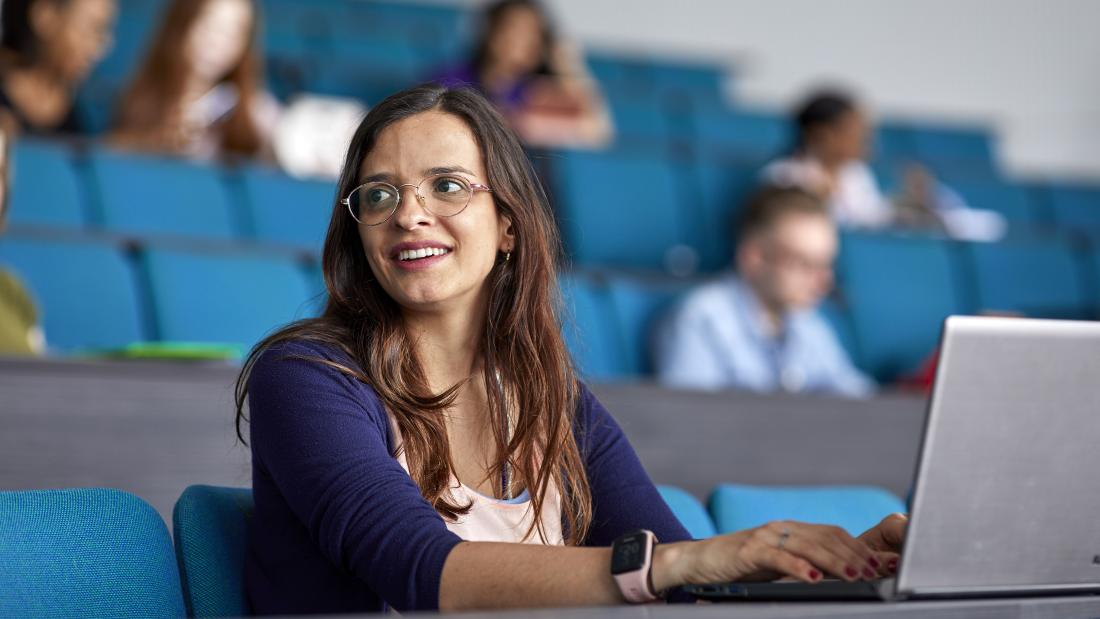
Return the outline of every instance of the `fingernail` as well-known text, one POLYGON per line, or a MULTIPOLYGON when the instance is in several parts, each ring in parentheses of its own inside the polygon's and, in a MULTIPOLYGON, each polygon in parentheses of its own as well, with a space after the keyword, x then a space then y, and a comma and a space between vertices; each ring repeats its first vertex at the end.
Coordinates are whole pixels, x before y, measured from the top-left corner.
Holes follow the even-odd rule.
POLYGON ((821 579, 822 575, 818 570, 812 569, 809 573, 809 578, 813 581, 817 581, 821 579))
POLYGON ((858 573, 856 569, 851 566, 846 566, 845 571, 846 575, 850 578, 854 578, 858 577, 858 573))
POLYGON ((870 557, 868 561, 868 562, 872 568, 877 569, 881 566, 881 565, 880 561, 876 558, 874 557, 870 557))
POLYGON ((868 567, 867 567, 863 569, 863 573, 865 577, 870 578, 875 578, 877 575, 875 571, 868 567))
POLYGON ((897 571, 898 564, 898 560, 896 559, 891 559, 888 564, 888 568, 892 571, 897 571))

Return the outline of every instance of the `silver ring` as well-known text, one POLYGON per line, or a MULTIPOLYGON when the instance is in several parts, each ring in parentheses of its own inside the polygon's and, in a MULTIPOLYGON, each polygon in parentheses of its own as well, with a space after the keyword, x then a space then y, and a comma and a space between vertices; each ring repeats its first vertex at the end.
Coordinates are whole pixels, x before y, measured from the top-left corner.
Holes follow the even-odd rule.
POLYGON ((791 534, 790 529, 785 527, 780 534, 777 546, 778 550, 783 550, 786 542, 790 538, 791 534))

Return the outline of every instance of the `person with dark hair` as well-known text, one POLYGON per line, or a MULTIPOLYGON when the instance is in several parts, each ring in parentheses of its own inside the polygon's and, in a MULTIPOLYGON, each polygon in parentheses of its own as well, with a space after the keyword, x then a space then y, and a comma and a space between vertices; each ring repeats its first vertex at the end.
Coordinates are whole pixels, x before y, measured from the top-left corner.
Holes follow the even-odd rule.
POLYGON ((543 6, 536 0, 499 0, 485 9, 483 25, 470 62, 439 75, 435 81, 447 86, 471 86, 481 91, 504 113, 525 143, 537 146, 602 146, 611 140, 613 131, 610 116, 595 81, 589 76, 577 49, 558 38, 543 6))
POLYGON ((799 108, 795 116, 796 138, 794 146, 786 158, 771 163, 762 171, 765 184, 799 188, 812 193, 824 200, 837 223, 843 226, 876 228, 890 225, 894 219, 893 206, 881 192, 873 174, 866 162, 871 131, 865 113, 850 96, 839 92, 823 91, 812 95, 799 108))
MULTIPOLYGON (((0 355, 41 355, 45 349, 45 338, 39 323, 38 311, 32 298, 19 278, 14 272, 0 265, 0 355)), ((16 130, 14 119, 6 110, 0 109, 0 236, 4 232, 6 224, 6 212, 10 197, 10 162, 13 142, 16 130)))
POLYGON ((560 245, 550 209, 520 142, 490 102, 475 92, 427 85, 396 93, 371 109, 351 139, 321 259, 329 299, 321 316, 287 326, 259 343, 249 355, 236 385, 237 422, 242 441, 246 421, 252 455, 254 502, 244 580, 252 611, 261 614, 439 610, 609 604, 655 600, 666 590, 687 583, 784 577, 818 582, 826 573, 850 581, 894 572, 905 518, 892 516, 857 539, 833 527, 787 522, 694 542, 667 507, 614 419, 578 378, 561 335, 561 306, 556 282, 560 245), (614 541, 620 557, 631 548, 652 558, 646 565, 624 560, 618 579, 611 571, 614 541))
POLYGON ((735 388, 757 391, 817 392, 857 397, 870 395, 875 385, 853 366, 827 322, 814 310, 833 285, 833 263, 837 250, 837 233, 826 209, 818 198, 797 188, 764 188, 749 199, 740 224, 736 254, 736 272, 693 290, 675 309, 657 332, 655 357, 659 381, 668 387, 708 389, 735 388))
POLYGON ((125 148, 205 159, 229 156, 253 157, 268 154, 270 136, 279 115, 279 105, 263 88, 261 56, 257 48, 259 9, 254 0, 175 0, 169 4, 148 55, 123 96, 116 124, 111 136, 112 143, 125 148))
POLYGON ((74 108, 75 90, 111 46, 116 6, 115 0, 4 0, 0 6, 0 107, 8 110, 25 134, 81 134, 82 128, 74 108))

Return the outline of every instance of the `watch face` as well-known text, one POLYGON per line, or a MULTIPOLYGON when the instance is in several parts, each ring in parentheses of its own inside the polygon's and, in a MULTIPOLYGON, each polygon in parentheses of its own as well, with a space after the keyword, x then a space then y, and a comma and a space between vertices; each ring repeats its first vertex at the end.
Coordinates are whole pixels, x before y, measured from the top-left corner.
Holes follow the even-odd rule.
POLYGON ((645 537, 643 533, 638 533, 618 540, 614 546, 611 567, 612 574, 621 574, 636 571, 642 568, 644 562, 645 542, 645 537))

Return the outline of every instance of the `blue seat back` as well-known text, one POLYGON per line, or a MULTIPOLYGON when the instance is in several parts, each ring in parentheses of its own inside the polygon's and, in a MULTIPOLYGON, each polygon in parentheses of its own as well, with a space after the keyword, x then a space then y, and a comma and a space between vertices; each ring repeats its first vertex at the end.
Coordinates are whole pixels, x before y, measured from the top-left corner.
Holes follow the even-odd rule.
POLYGON ((996 211, 1012 222, 1031 224, 1039 223, 1041 218, 1038 208, 1033 203, 1030 192, 1023 187, 1002 181, 984 179, 968 180, 950 181, 949 186, 958 191, 970 207, 996 211))
POLYGON ((688 241, 684 228, 685 209, 689 209, 683 188, 678 186, 673 164, 659 156, 618 151, 598 152, 564 151, 556 156, 554 174, 556 207, 565 245, 575 264, 659 269, 663 267, 669 250, 688 241))
POLYGON ((293 259, 265 254, 204 254, 164 249, 149 249, 141 258, 151 297, 156 335, 159 340, 236 344, 247 350, 274 329, 305 316, 312 296, 302 268, 293 259))
POLYGON ((668 506, 681 523, 695 539, 704 539, 716 535, 716 528, 710 516, 700 501, 684 490, 674 486, 664 485, 658 485, 657 489, 668 506))
POLYGON ((103 227, 111 231, 139 235, 163 235, 217 238, 224 239, 239 236, 240 216, 233 208, 219 169, 178 160, 100 150, 91 154, 91 168, 99 190, 99 205, 103 227))
POLYGON ((698 237, 697 243, 700 253, 700 268, 704 271, 714 271, 731 266, 734 260, 734 235, 741 209, 748 197, 759 184, 759 166, 751 164, 723 163, 706 160, 692 166, 692 177, 688 184, 698 187, 698 203, 700 213, 693 221, 689 231, 698 237))
POLYGON ((183 593, 189 617, 241 617, 250 614, 245 590, 244 575, 248 530, 253 511, 252 489, 195 485, 186 488, 173 509, 173 534, 183 593))
POLYGON ((637 377, 653 374, 654 365, 651 353, 654 328, 661 317, 690 287, 691 282, 679 279, 633 278, 620 276, 609 278, 608 288, 625 356, 625 368, 628 374, 637 377))
POLYGON ((558 279, 564 305, 563 334, 567 346, 579 371, 585 379, 599 381, 622 379, 629 374, 628 364, 609 292, 604 285, 592 278, 580 273, 562 273, 558 279))
POLYGON ((1095 231, 1100 230, 1100 186, 1094 185, 1069 185, 1057 184, 1047 188, 1047 200, 1055 223, 1066 228, 1074 228, 1095 231))
POLYGON ((790 121, 780 115, 762 111, 742 109, 733 110, 722 106, 705 106, 694 111, 693 120, 696 142, 706 154, 735 159, 758 164, 779 156, 791 146, 793 135, 790 121))
POLYGON ((764 487, 729 484, 717 486, 708 501, 708 509, 719 533, 727 533, 756 527, 772 521, 789 520, 817 524, 827 524, 841 527, 856 537, 878 523, 889 514, 906 511, 904 503, 890 492, 876 487, 857 486, 785 487, 764 487))
POLYGON ((939 172, 964 172, 979 176, 996 176, 996 170, 991 133, 984 127, 945 127, 925 125, 913 127, 910 137, 915 153, 920 160, 939 172))
POLYGON ((843 235, 837 269, 839 284, 852 320, 863 369, 881 380, 890 380, 902 373, 916 369, 936 348, 944 319, 951 314, 966 313, 969 308, 960 291, 961 285, 957 278, 961 269, 948 242, 930 238, 850 233, 843 235))
POLYGON ((49 348, 63 351, 104 348, 118 348, 146 338, 140 308, 140 301, 132 265, 119 248, 110 244, 82 241, 61 241, 9 236, 0 240, 0 265, 11 268, 27 287, 37 304, 49 348))
POLYGON ((974 244, 969 247, 976 280, 977 306, 980 310, 1020 312, 1033 317, 1066 318, 1081 318, 1087 314, 1090 305, 1080 258, 1068 243, 1057 238, 1037 238, 1033 239, 1020 239, 994 244, 974 244))
POLYGON ((335 183, 325 181, 296 179, 272 170, 257 168, 251 168, 244 171, 241 178, 245 192, 245 199, 253 232, 256 237, 265 241, 289 245, 320 253, 335 204, 335 183))
POLYGON ((12 172, 8 219, 9 223, 70 228, 83 228, 86 224, 81 184, 69 148, 61 144, 39 140, 24 139, 16 143, 13 150, 11 166, 12 172))
POLYGON ((171 539, 162 519, 152 507, 134 495, 111 489, 86 488, 82 489, 13 491, 0 492, 0 617, 56 617, 109 618, 184 617, 185 612, 171 539))

